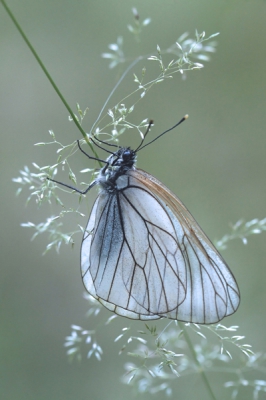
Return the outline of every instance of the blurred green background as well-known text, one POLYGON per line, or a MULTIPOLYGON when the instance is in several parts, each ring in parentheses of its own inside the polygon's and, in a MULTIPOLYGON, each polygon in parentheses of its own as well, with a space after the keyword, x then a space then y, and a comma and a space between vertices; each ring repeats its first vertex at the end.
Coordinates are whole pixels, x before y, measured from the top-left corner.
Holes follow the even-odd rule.
MULTIPOLYGON (((241 219, 266 218, 266 192, 265 188, 266 158, 266 72, 265 38, 266 34, 266 1, 167 0, 125 1, 8 0, 8 4, 73 110, 76 102, 90 109, 83 128, 88 132, 120 73, 118 69, 108 70, 107 61, 100 58, 100 54, 107 51, 107 44, 115 42, 118 35, 124 36, 126 54, 130 57, 153 52, 158 43, 162 49, 173 43, 184 32, 206 31, 206 36, 219 31, 218 50, 203 70, 188 73, 185 82, 178 76, 155 88, 135 114, 134 119, 153 118, 156 124, 152 135, 159 133, 176 123, 186 112, 191 117, 181 127, 140 153, 137 165, 159 178, 179 196, 211 239, 219 239, 229 231, 229 225, 241 219), (125 26, 133 21, 131 9, 134 5, 142 18, 152 17, 152 24, 145 29, 143 42, 137 44, 125 26)), ((121 343, 112 343, 121 326, 133 326, 134 322, 119 320, 102 332, 101 342, 104 352, 101 363, 92 359, 72 364, 68 363, 63 345, 73 323, 87 326, 84 317, 88 304, 82 299, 83 287, 79 270, 79 240, 73 249, 64 245, 59 256, 53 252, 41 257, 47 242, 44 236, 30 243, 32 232, 19 226, 22 222, 31 221, 38 223, 48 217, 46 208, 38 210, 33 202, 25 209, 26 193, 16 199, 14 194, 17 188, 11 179, 18 176, 18 170, 34 161, 41 166, 54 162, 55 156, 53 147, 34 147, 34 143, 49 141, 48 129, 52 129, 64 144, 81 137, 79 133, 67 119, 67 112, 1 5, 0 6, 0 54, 1 176, 1 399, 39 400, 50 399, 135 399, 134 391, 119 382, 126 356, 117 356, 121 343)), ((242 301, 239 310, 225 321, 226 325, 239 325, 247 343, 252 344, 254 351, 265 351, 266 305, 265 234, 250 237, 247 247, 239 241, 232 242, 223 254, 234 273, 241 289, 242 301)), ((208 398, 197 375, 189 378, 181 378, 176 387, 179 399, 187 399, 196 396, 199 400, 208 398)), ((222 386, 226 376, 215 377, 217 398, 229 398, 229 393, 222 386)), ((78 154, 72 159, 74 171, 88 167, 88 159, 78 154)), ((118 93, 125 96, 132 85, 132 74, 128 74, 118 93)), ((83 204, 87 214, 96 195, 95 189, 83 204)), ((133 69, 138 75, 143 66, 150 68, 149 61, 143 61, 133 69)), ((68 205, 76 206, 76 197, 67 196, 68 205)), ((136 132, 136 139, 125 142, 135 146, 139 139, 136 132)), ((162 398, 161 394, 154 396, 147 394, 142 398, 162 398)), ((62 172, 59 177, 66 181, 67 177, 62 172)), ((252 398, 248 392, 240 398, 252 398)), ((73 226, 77 223, 73 216, 73 226)))

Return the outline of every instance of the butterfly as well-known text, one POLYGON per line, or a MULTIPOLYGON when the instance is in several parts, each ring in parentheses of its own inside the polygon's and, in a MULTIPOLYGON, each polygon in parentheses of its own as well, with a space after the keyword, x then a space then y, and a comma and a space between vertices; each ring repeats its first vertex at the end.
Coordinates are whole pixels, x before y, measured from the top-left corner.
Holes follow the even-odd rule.
MULTIPOLYGON (((87 291, 109 310, 121 316, 139 320, 150 320, 164 317, 187 322, 206 324, 216 323, 237 310, 240 300, 240 294, 235 278, 222 257, 191 215, 185 206, 164 184, 148 173, 135 167, 138 152, 167 132, 173 129, 187 118, 187 115, 173 127, 164 132, 148 143, 143 145, 144 140, 153 122, 151 122, 136 151, 126 147, 119 147, 113 152, 103 148, 111 155, 105 160, 100 160, 106 164, 100 170, 95 180, 83 192, 68 185, 63 185, 85 195, 95 185, 100 185, 100 191, 92 208, 81 246, 81 272, 84 285, 87 291)), ((99 143, 108 144, 103 141, 91 139, 101 149, 99 143)), ((83 151, 78 141, 79 149, 90 158, 95 159, 83 151)))

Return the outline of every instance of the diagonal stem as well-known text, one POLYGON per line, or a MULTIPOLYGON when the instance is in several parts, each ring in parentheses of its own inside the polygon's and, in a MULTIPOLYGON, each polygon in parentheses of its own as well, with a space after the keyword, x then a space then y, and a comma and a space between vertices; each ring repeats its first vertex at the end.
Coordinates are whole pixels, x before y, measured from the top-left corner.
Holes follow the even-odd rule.
MULTIPOLYGON (((3 6, 16 27, 22 37, 32 53, 39 65, 49 81, 62 102, 66 108, 75 124, 90 147, 92 151, 96 158, 99 158, 96 152, 91 144, 88 139, 88 136, 79 123, 71 109, 57 86, 46 68, 37 53, 24 32, 11 11, 7 5, 4 0, 0 0, 3 6)), ((100 165, 101 167, 101 162, 100 165)))
POLYGON ((201 375, 203 382, 208 392, 211 399, 213 400, 217 400, 215 395, 213 392, 205 372, 202 367, 198 359, 191 340, 185 327, 183 323, 178 322, 183 331, 183 334, 188 346, 191 353, 194 361, 198 367, 198 370, 201 375))

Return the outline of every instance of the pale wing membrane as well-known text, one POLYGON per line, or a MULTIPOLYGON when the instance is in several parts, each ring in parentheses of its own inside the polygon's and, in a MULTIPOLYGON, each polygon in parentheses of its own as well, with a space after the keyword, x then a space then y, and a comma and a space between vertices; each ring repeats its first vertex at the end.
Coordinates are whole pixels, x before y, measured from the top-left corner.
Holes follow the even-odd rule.
POLYGON ((132 318, 132 313, 136 314, 133 318, 159 318, 160 314, 164 314, 176 309, 184 300, 186 295, 186 263, 176 238, 175 229, 169 216, 154 197, 143 188, 135 185, 135 179, 121 176, 121 181, 126 180, 122 185, 122 189, 111 195, 102 192, 94 205, 88 224, 87 231, 93 230, 92 234, 85 233, 81 253, 82 276, 87 290, 109 308, 118 313, 132 318))
POLYGON ((198 323, 214 323, 236 311, 240 300, 239 292, 235 279, 223 259, 178 198, 174 195, 160 182, 146 172, 137 169, 128 171, 127 175, 120 176, 116 182, 118 190, 111 194, 102 191, 95 203, 91 213, 81 248, 81 265, 84 284, 89 293, 101 302, 104 306, 120 315, 135 319, 153 319, 164 317, 198 323))
POLYGON ((177 308, 177 309, 166 315, 169 318, 200 323, 214 323, 235 312, 239 305, 240 300, 240 296, 238 287, 234 277, 226 263, 183 204, 173 193, 154 177, 141 170, 136 170, 130 172, 139 182, 150 190, 162 203, 169 215, 175 227, 176 232, 181 244, 182 252, 186 260, 187 273, 186 294, 185 300, 177 308))
MULTIPOLYGON (((126 246, 130 251, 131 256, 134 261, 133 270, 127 287, 134 299, 144 305, 149 314, 160 314, 173 310, 185 300, 185 290, 186 274, 185 261, 176 239, 174 228, 168 215, 155 198, 147 191, 138 187, 132 187, 134 181, 131 177, 129 181, 130 186, 121 193, 121 208, 123 217, 126 246)), ((127 261, 123 265, 123 272, 127 275, 127 261)))

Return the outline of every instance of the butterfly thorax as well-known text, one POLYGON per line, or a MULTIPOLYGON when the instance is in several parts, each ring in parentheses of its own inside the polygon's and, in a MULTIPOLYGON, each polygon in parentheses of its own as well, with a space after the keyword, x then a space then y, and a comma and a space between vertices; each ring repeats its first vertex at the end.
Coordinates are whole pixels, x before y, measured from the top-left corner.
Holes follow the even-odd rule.
POLYGON ((97 180, 97 182, 101 187, 103 189, 110 193, 116 192, 117 190, 121 189, 121 177, 127 174, 127 171, 133 169, 136 162, 136 152, 128 147, 126 148, 121 148, 116 152, 112 154, 107 158, 107 162, 105 166, 100 170, 97 180))

